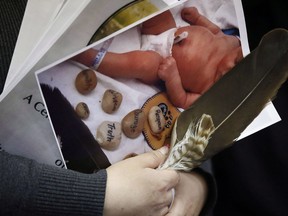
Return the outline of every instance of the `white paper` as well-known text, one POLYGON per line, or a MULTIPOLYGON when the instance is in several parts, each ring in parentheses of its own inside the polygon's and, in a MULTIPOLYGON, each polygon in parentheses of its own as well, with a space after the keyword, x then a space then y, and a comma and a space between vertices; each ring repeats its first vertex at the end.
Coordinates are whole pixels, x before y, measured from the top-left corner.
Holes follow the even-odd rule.
POLYGON ((20 67, 27 58, 30 53, 34 48, 39 40, 43 37, 43 35, 49 27, 54 21, 64 4, 66 0, 52 0, 48 1, 44 0, 28 0, 25 11, 17 41, 14 51, 14 53, 11 61, 4 88, 6 88, 13 80, 19 72, 20 67))
POLYGON ((55 140, 54 134, 47 116, 47 112, 39 92, 30 90, 38 88, 33 72, 23 78, 20 82, 9 94, 9 95, 2 100, 0 106, 0 118, 1 124, 0 137, 1 149, 13 154, 24 156, 35 160, 39 162, 62 167, 64 164, 59 148, 55 140))
MULTIPOLYGON (((46 31, 38 34, 38 40, 21 66, 15 59, 14 65, 18 65, 12 73, 12 78, 8 86, 0 97, 0 119, 1 123, 0 138, 1 149, 13 153, 25 156, 47 164, 53 164, 57 166, 63 167, 65 162, 61 154, 57 139, 48 118, 46 118, 46 111, 43 105, 44 101, 39 90, 37 81, 34 72, 40 73, 53 67, 63 62, 73 56, 104 41, 105 39, 101 40, 96 43, 86 47, 87 41, 93 31, 87 32, 83 28, 88 20, 90 24, 90 15, 95 15, 95 19, 99 21, 94 23, 95 27, 99 26, 104 19, 105 10, 111 9, 111 12, 115 10, 115 5, 111 8, 111 3, 105 0, 101 1, 84 1, 73 0, 69 1, 64 1, 72 4, 65 4, 58 13, 51 13, 54 18, 47 19, 45 24, 49 26, 46 31), (97 11, 99 4, 103 4, 98 14, 103 20, 97 17, 97 11), (76 30, 81 28, 81 32, 76 30)), ((255 132, 280 120, 274 107, 270 104, 262 114, 255 120, 257 123, 252 123, 243 134, 243 137, 255 132)), ((142 20, 122 29, 106 38, 113 37, 131 28, 149 18, 157 14, 156 13, 142 20)), ((246 35, 245 24, 243 24, 244 31, 240 29, 241 39, 245 41, 246 35)), ((242 6, 236 9, 236 13, 241 17, 242 6), (239 14, 237 10, 240 10, 239 14)), ((158 13, 163 12, 169 6, 159 9, 158 13)), ((17 58, 25 53, 21 54, 16 54, 17 58)), ((129 0, 122 0, 123 4, 129 0)), ((110 14, 105 14, 106 19, 110 14)), ((34 44, 29 43, 30 48, 34 44)), ((26 53, 28 48, 23 49, 26 53)))
MULTIPOLYGON (((104 120, 120 122, 128 111, 141 107, 146 100, 158 91, 152 88, 148 89, 138 82, 118 79, 112 79, 101 74, 97 73, 99 83, 97 85, 97 90, 88 96, 81 95, 75 90, 74 83, 74 79, 78 73, 84 68, 76 64, 74 65, 70 62, 62 62, 68 58, 66 58, 51 65, 46 68, 36 72, 39 83, 43 83, 48 84, 53 87, 57 87, 69 101, 72 106, 76 106, 77 102, 84 101, 88 102, 90 108, 98 114, 91 117, 91 119, 84 121, 87 125, 91 132, 94 136, 97 128, 104 120), (111 88, 121 92, 126 89, 124 97, 128 95, 128 99, 124 99, 124 105, 117 115, 108 115, 103 112, 99 106, 99 101, 101 101, 101 97, 107 88, 111 88)), ((125 136, 116 152, 103 150, 111 163, 114 163, 124 158, 129 153, 133 152, 139 154, 151 150, 142 136, 141 136, 134 140, 128 139, 125 136)), ((239 139, 241 139, 278 121, 279 121, 279 117, 272 104, 270 102, 265 109, 245 131, 244 131, 239 139)), ((135 30, 131 29, 118 35, 114 38, 109 51, 120 52, 130 51, 132 46, 136 49, 140 49, 136 47, 140 42, 135 39, 135 30)), ((237 18, 240 17, 239 29, 241 35, 246 35, 245 23, 240 23, 244 20, 241 14, 238 10, 242 10, 242 7, 238 5, 235 11, 237 18)), ((247 37, 243 36, 241 40, 244 50, 249 53, 249 48, 247 40, 246 42, 247 37)), ((76 52, 77 53, 83 52, 91 47, 87 47, 76 52)), ((212 11, 208 12, 213 15, 212 11)), ((72 54, 71 57, 76 54, 72 54)), ((188 1, 189 6, 190 1, 188 1)))
POLYGON ((89 0, 82 1, 72 0, 66 3, 56 17, 54 22, 52 22, 47 27, 39 40, 35 42, 36 44, 31 51, 27 56, 26 60, 12 73, 16 75, 14 75, 12 80, 6 88, 0 97, 0 101, 28 72, 32 70, 35 65, 50 48, 68 28, 78 16, 81 12, 87 5, 89 2, 89 0))
MULTIPOLYGON (((117 1, 117 4, 105 0, 99 1, 86 1, 70 0, 71 4, 65 4, 54 20, 52 25, 44 32, 26 59, 18 69, 17 76, 13 78, 8 86, 0 97, 0 119, 1 123, 0 138, 0 148, 7 152, 24 156, 40 162, 57 166, 66 167, 60 151, 58 143, 49 121, 41 94, 34 74, 37 62, 39 68, 45 66, 45 64, 41 64, 40 60, 51 63, 52 59, 48 59, 44 56, 48 51, 52 52, 51 48, 56 43, 58 44, 53 51, 57 58, 56 64, 68 58, 71 53, 86 46, 87 32, 79 32, 83 34, 71 34, 72 30, 74 31, 81 27, 85 21, 90 19, 91 14, 101 16, 104 14, 103 20, 110 16, 107 11, 113 12, 117 9, 115 5, 124 4, 132 0, 127 0, 117 1), (74 38, 68 45, 74 45, 70 47, 60 46, 67 36, 67 40, 74 38), (99 7, 100 2, 103 7, 99 7)), ((93 32, 101 25, 102 21, 95 24, 93 32)), ((122 30, 126 30, 134 26, 133 24, 122 30)), ((163 9, 169 9, 166 4, 163 9)))

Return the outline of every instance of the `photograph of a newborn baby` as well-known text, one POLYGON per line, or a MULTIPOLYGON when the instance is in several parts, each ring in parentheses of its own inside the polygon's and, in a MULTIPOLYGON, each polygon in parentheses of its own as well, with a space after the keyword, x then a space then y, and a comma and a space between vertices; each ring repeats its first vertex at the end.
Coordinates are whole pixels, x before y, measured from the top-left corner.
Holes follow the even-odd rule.
MULTIPOLYGON (((186 109, 232 68, 243 58, 241 45, 233 1, 229 2, 225 6, 214 8, 229 9, 226 14, 197 8, 197 1, 192 0, 177 7, 162 13, 123 33, 81 53, 64 62, 38 74, 38 79, 41 86, 44 99, 64 158, 69 169, 90 173, 131 156, 143 153, 170 143, 169 138, 173 124, 181 111, 186 109), (234 21, 222 18, 217 19, 223 22, 221 28, 201 13, 226 16, 230 19, 234 16, 234 21), (150 130, 149 135, 143 131, 150 130)), ((224 4, 224 0, 219 2, 213 4, 224 4)))
POLYGON ((216 81, 233 67, 243 58, 239 36, 237 29, 230 29, 232 34, 228 35, 217 26, 198 12, 197 8, 193 7, 185 8, 181 11, 182 19, 189 23, 189 26, 177 27, 171 11, 167 11, 143 23, 140 30, 142 37, 142 45, 140 50, 135 50, 124 53, 116 53, 110 52, 104 53, 94 49, 88 50, 73 59, 89 67, 93 67, 98 71, 108 76, 116 78, 129 78, 138 79, 147 84, 155 84, 160 80, 164 81, 169 98, 176 107, 187 108, 216 81), (102 62, 100 64, 94 60, 97 55, 100 57, 95 59, 102 62))

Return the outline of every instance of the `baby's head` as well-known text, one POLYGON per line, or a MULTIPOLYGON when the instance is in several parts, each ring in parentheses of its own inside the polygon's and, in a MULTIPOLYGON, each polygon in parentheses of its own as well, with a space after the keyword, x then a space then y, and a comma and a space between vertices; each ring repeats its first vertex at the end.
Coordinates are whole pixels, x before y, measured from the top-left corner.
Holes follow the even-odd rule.
POLYGON ((187 37, 174 45, 172 49, 172 54, 176 61, 184 88, 188 91, 201 94, 210 88, 215 82, 232 68, 242 57, 242 53, 239 39, 234 36, 225 35, 221 30, 217 31, 212 31, 208 28, 201 26, 192 25, 180 28, 176 31, 176 35, 180 34, 185 31, 189 34, 187 37))

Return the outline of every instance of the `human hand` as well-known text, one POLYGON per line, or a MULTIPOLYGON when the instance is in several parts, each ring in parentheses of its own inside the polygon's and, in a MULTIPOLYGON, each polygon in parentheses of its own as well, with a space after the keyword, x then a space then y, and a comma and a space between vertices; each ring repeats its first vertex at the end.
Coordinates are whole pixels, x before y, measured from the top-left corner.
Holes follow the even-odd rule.
POLYGON ((163 59, 162 63, 159 65, 158 72, 158 76, 161 80, 165 82, 166 91, 170 100, 174 106, 182 108, 184 108, 186 102, 186 98, 187 94, 185 89, 183 88, 181 78, 178 70, 176 60, 171 56, 168 57, 163 59))
POLYGON ((165 160, 168 153, 168 148, 166 147, 161 148, 161 149, 133 157, 114 164, 107 169, 107 184, 103 215, 106 216, 115 215, 119 216, 126 215, 124 216, 135 215, 142 216, 153 215, 165 215, 169 212, 169 207, 172 201, 172 189, 176 186, 179 181, 179 174, 173 170, 159 170, 155 169, 165 160))
POLYGON ((177 66, 177 64, 175 60, 172 56, 167 56, 169 57, 164 58, 159 66, 158 71, 158 77, 162 80, 166 82, 176 82, 173 80, 177 79, 176 85, 180 84, 178 82, 182 83, 181 82, 181 81, 179 73, 177 66))
POLYGON ((199 174, 194 172, 188 173, 183 172, 179 172, 180 174, 180 180, 178 184, 175 188, 175 198, 172 206, 167 216, 184 216, 182 215, 190 216, 194 216, 199 215, 205 203, 206 198, 207 194, 207 186, 205 181, 203 177, 199 174))
POLYGON ((170 100, 174 106, 186 109, 194 102, 199 98, 200 94, 198 93, 188 91, 183 87, 182 83, 182 79, 187 79, 187 77, 184 77, 181 79, 177 66, 177 64, 175 60, 171 55, 163 60, 158 69, 158 74, 159 78, 165 82, 166 90, 167 93, 170 100))

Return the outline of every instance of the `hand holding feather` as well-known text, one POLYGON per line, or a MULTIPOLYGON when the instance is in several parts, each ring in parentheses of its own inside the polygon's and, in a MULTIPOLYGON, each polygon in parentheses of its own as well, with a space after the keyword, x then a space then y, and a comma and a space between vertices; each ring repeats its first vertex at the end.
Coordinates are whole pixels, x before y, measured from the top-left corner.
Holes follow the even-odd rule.
POLYGON ((245 129, 258 115, 269 101, 273 99, 276 95, 278 90, 287 79, 288 73, 288 31, 283 29, 276 29, 264 35, 258 47, 248 55, 216 83, 186 110, 182 112, 176 121, 173 129, 169 156, 165 162, 159 167, 160 169, 171 168, 177 170, 189 171, 198 166, 203 162, 233 144, 245 129))

